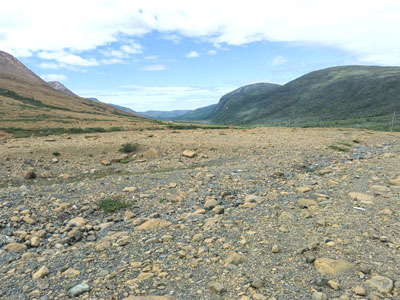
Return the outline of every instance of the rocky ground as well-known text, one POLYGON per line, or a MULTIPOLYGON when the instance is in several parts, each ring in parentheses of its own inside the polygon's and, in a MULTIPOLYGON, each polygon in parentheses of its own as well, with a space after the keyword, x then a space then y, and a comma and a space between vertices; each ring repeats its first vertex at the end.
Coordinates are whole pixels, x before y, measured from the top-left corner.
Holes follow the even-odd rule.
POLYGON ((348 129, 259 128, 246 130, 145 131, 19 139, 4 138, 0 146, 0 299, 65 299, 75 297, 81 299, 277 299, 400 299, 400 134, 348 129), (118 150, 123 143, 139 143, 137 154, 122 157, 118 150))

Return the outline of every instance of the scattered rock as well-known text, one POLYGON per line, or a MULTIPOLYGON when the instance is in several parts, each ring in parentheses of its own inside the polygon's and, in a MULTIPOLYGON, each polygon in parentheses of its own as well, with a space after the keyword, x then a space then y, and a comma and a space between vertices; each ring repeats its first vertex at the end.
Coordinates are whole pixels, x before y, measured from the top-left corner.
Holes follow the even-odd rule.
POLYGON ((188 150, 184 150, 186 151, 183 151, 182 155, 185 157, 190 158, 194 158, 197 154, 196 152, 188 150))
POLYGON ((40 176, 40 177, 45 179, 52 178, 53 176, 53 174, 49 171, 45 171, 41 173, 40 176))
POLYGON ((135 230, 135 231, 148 230, 156 228, 167 227, 171 226, 171 222, 157 218, 155 219, 151 219, 136 227, 135 230))
POLYGON ((69 226, 74 226, 79 227, 84 226, 87 222, 87 220, 81 217, 78 217, 71 219, 68 223, 69 226))
POLYGON ((231 252, 227 257, 225 260, 225 265, 227 266, 231 264, 236 265, 243 263, 246 259, 246 257, 245 255, 234 252, 231 252))
POLYGON ((327 295, 321 292, 314 292, 312 295, 312 300, 326 300, 328 299, 327 295))
POLYGON ((212 291, 218 294, 222 294, 222 293, 226 292, 226 288, 225 287, 222 283, 218 282, 211 282, 207 284, 208 288, 212 291))
POLYGON ((368 204, 372 204, 373 196, 361 193, 355 192, 350 192, 349 195, 352 200, 357 200, 361 202, 362 203, 368 204))
POLYGON ((34 171, 30 170, 26 170, 24 171, 23 171, 22 175, 24 179, 35 179, 36 177, 36 173, 34 171))
POLYGON ((307 186, 303 187, 300 187, 296 188, 296 192, 301 193, 305 193, 310 191, 314 188, 307 186))
POLYGON ((276 245, 273 245, 271 250, 273 254, 274 253, 279 253, 280 251, 279 246, 275 244, 276 245))
POLYGON ((353 264, 349 262, 340 259, 336 260, 328 258, 318 258, 314 261, 314 265, 317 271, 323 274, 333 276, 337 276, 353 268, 353 264))
POLYGON ((133 193, 137 191, 137 188, 135 187, 125 187, 123 190, 123 192, 129 192, 133 193))
POLYGON ((72 297, 76 297, 86 292, 88 292, 90 291, 90 287, 89 285, 85 283, 81 283, 71 288, 68 292, 69 296, 72 297))
POLYGON ((400 186, 400 176, 397 177, 397 178, 389 180, 389 184, 397 186, 400 186))
POLYGON ((149 160, 153 159, 157 159, 159 158, 159 154, 158 154, 157 150, 153 149, 155 148, 151 148, 149 149, 142 154, 142 157, 145 159, 149 159, 149 160))
POLYGON ((301 198, 303 199, 299 199, 297 203, 298 203, 299 207, 303 208, 307 208, 311 206, 315 206, 317 205, 317 201, 309 199, 307 199, 301 198))
POLYGON ((39 270, 32 275, 32 278, 35 279, 39 279, 44 277, 48 275, 50 272, 46 266, 42 266, 39 270))
POLYGON ((390 279, 386 277, 378 275, 374 275, 376 276, 372 276, 371 279, 366 281, 366 284, 372 288, 378 291, 378 292, 385 293, 387 294, 391 292, 393 288, 393 281, 390 279))
POLYGON ((5 248, 6 249, 10 251, 17 252, 22 252, 26 250, 27 248, 27 246, 23 244, 15 243, 10 243, 6 245, 5 248))
POLYGON ((361 296, 365 296, 366 294, 366 292, 364 288, 359 286, 357 286, 352 289, 352 290, 354 294, 361 296))
POLYGON ((112 164, 110 160, 103 160, 102 159, 101 164, 105 166, 110 166, 112 164))

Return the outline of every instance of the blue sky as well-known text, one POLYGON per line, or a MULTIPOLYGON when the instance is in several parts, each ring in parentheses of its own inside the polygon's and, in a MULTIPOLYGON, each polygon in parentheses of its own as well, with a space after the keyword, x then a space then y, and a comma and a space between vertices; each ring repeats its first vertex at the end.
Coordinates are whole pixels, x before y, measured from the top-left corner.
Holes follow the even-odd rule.
POLYGON ((200 4, 194 4, 187 1, 133 1, 90 0, 84 1, 58 1, 55 7, 54 1, 44 0, 33 1, 16 0, 5 5, 0 14, 0 49, 16 56, 32 70, 46 80, 57 80, 82 97, 95 97, 102 101, 126 106, 138 111, 155 110, 192 109, 216 103, 223 94, 244 85, 259 82, 285 83, 311 71, 333 66, 353 64, 374 65, 400 65, 400 41, 396 38, 400 33, 400 6, 397 1, 334 1, 298 0, 266 1, 226 2, 204 1, 200 4))

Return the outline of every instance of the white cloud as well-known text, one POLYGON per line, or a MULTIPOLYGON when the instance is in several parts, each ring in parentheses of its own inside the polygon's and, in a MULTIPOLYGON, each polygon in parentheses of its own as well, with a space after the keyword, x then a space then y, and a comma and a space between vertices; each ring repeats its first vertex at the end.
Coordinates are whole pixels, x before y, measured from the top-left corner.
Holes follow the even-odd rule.
POLYGON ((158 56, 154 55, 150 55, 152 56, 145 56, 144 59, 149 60, 157 60, 158 58, 158 56))
POLYGON ((85 90, 77 91, 78 94, 84 97, 95 97, 103 102, 121 105, 128 107, 136 111, 157 110, 170 110, 174 108, 185 109, 193 109, 217 103, 221 96, 234 89, 233 87, 223 88, 206 87, 162 86, 147 86, 127 85, 115 90, 85 90))
POLYGON ((51 63, 40 63, 39 66, 40 68, 45 69, 59 69, 62 67, 58 64, 54 63, 50 62, 51 63))
POLYGON ((141 45, 134 42, 129 43, 131 44, 126 44, 121 46, 121 50, 125 53, 130 54, 138 54, 142 53, 142 47, 141 45))
POLYGON ((99 64, 94 58, 86 59, 74 54, 68 53, 64 51, 55 51, 51 52, 43 51, 36 54, 41 58, 51 60, 55 60, 60 63, 75 66, 81 66, 85 67, 94 66, 100 65, 99 64))
MULTIPOLYGON (((337 48, 352 54, 361 62, 385 64, 400 64, 400 39, 396 38, 400 35, 400 0, 341 0, 331 1, 309 0, 292 0, 270 1, 248 0, 245 4, 241 1, 218 1, 204 0, 200 2, 173 0, 162 2, 155 0, 110 0, 106 1, 90 0, 83 1, 79 0, 58 1, 56 6, 52 0, 12 0, 3 5, 0 12, 0 49, 19 56, 28 56, 37 51, 78 53, 123 40, 127 37, 139 36, 156 31, 160 32, 178 42, 181 36, 200 38, 216 45, 241 45, 257 41, 288 42, 323 45, 337 48)), ((128 46, 127 51, 141 51, 133 46, 128 46)), ((87 58, 90 66, 95 63, 87 58)))
POLYGON ((217 53, 217 51, 212 49, 212 50, 207 51, 207 54, 210 55, 216 55, 217 53))
POLYGON ((196 51, 191 51, 185 55, 187 56, 185 57, 190 58, 196 58, 200 56, 200 54, 196 51))
POLYGON ((65 75, 61 74, 44 74, 46 75, 41 75, 41 78, 45 80, 46 81, 63 81, 67 79, 67 77, 65 75))
POLYGON ((271 66, 276 66, 284 64, 288 61, 288 59, 282 56, 276 56, 273 60, 271 64, 273 65, 271 66))
POLYGON ((161 64, 155 64, 151 65, 148 65, 141 68, 140 69, 140 70, 145 71, 160 71, 168 69, 166 68, 167 67, 161 64))

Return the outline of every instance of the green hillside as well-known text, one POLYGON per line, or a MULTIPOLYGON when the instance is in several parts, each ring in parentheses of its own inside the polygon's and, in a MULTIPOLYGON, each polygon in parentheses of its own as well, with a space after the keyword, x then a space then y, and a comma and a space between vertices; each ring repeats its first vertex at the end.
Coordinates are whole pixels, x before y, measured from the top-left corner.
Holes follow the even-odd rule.
MULTIPOLYGON (((354 126, 369 127, 377 129, 387 129, 392 114, 395 109, 400 114, 400 67, 343 66, 330 68, 309 73, 282 86, 264 91, 254 91, 250 93, 230 93, 222 97, 216 108, 211 120, 216 123, 235 124, 259 124, 293 126, 354 126)), ((243 87, 244 92, 248 87, 243 87)), ((250 86, 254 90, 256 86, 250 86)))
POLYGON ((173 120, 180 121, 202 121, 211 119, 213 115, 214 110, 217 105, 218 104, 213 104, 208 106, 199 108, 188 112, 180 116, 173 118, 173 120))

